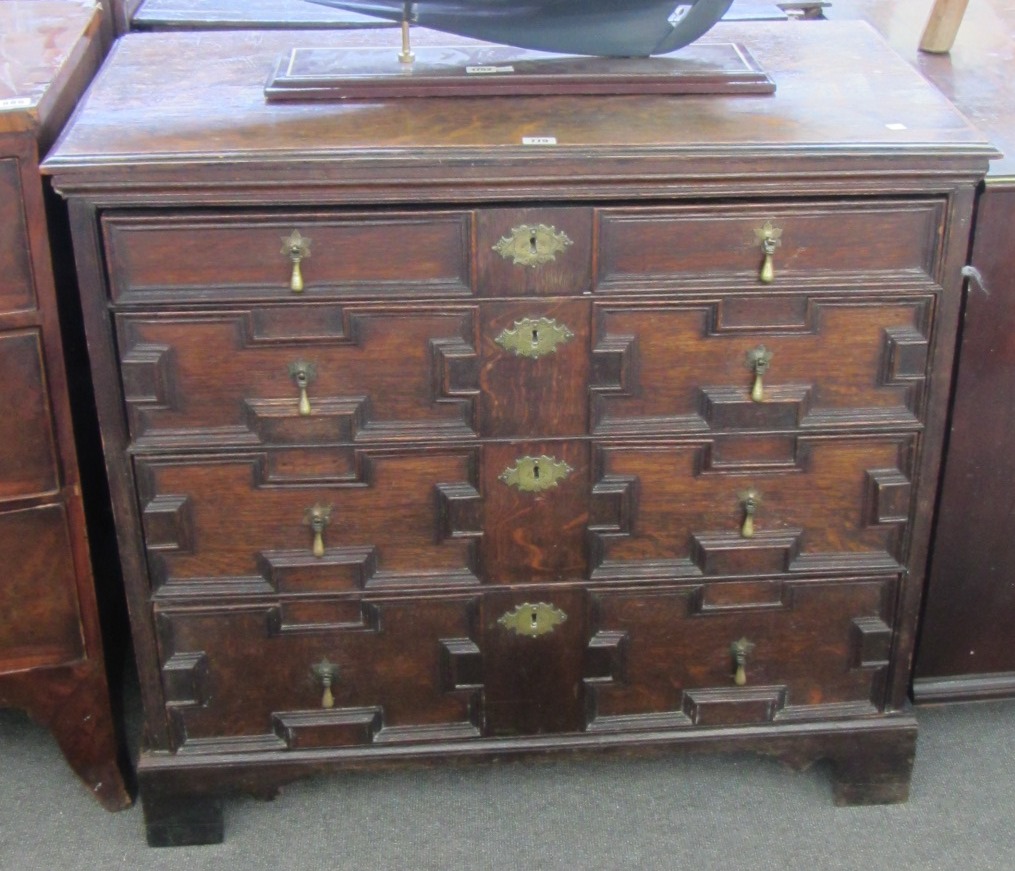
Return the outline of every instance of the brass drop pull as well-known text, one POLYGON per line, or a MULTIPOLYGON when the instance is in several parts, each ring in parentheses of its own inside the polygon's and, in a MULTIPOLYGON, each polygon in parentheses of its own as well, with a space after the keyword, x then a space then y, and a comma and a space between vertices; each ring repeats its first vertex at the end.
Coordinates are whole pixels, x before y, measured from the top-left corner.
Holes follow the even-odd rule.
POLYGON ((289 257, 292 267, 290 281, 290 289, 296 293, 304 291, 304 283, 301 266, 302 261, 310 256, 310 248, 311 240, 303 236, 298 230, 294 230, 288 237, 282 237, 282 253, 289 257))
POLYGON ((770 364, 773 354, 762 345, 752 350, 747 353, 747 366, 755 373, 751 391, 751 399, 755 402, 764 402, 763 378, 770 364))
POLYGON ((773 283, 775 277, 774 264, 774 255, 776 250, 781 244, 782 229, 774 227, 769 220, 762 227, 755 230, 756 237, 763 250, 764 257, 758 279, 765 284, 773 283))
POLYGON ((330 523, 333 507, 317 504, 307 509, 304 515, 304 524, 310 526, 313 533, 312 555, 319 558, 325 555, 325 548, 323 536, 325 527, 330 523))
POLYGON ((564 233, 544 224, 534 225, 523 224, 513 228, 507 236, 503 237, 493 246, 493 250, 506 259, 510 259, 515 264, 534 268, 542 264, 555 260, 557 254, 562 252, 574 242, 564 233))
POLYGON ((743 686, 747 684, 746 666, 748 657, 756 646, 746 638, 742 638, 731 645, 731 650, 734 662, 735 669, 734 676, 734 684, 737 686, 743 686))
POLYGON ((744 511, 744 519, 741 528, 740 533, 743 538, 753 538, 755 531, 754 519, 757 509, 761 503, 761 494, 752 488, 742 492, 738 495, 744 511))
POLYGON ((312 364, 301 361, 297 361, 290 364, 288 368, 289 375, 294 380, 299 391, 299 398, 298 409, 300 415, 307 416, 311 414, 312 410, 307 391, 308 386, 316 377, 316 367, 312 364))
POLYGON ((332 663, 325 657, 322 661, 313 665, 311 670, 317 680, 321 685, 323 689, 321 701, 321 707, 327 709, 334 708, 334 699, 332 688, 334 681, 338 674, 338 667, 332 663))

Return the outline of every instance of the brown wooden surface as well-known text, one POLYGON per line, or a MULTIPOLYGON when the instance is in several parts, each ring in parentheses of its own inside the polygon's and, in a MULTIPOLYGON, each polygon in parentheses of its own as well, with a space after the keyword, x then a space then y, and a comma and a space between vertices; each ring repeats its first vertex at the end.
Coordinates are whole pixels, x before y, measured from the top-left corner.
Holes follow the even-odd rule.
POLYGON ((190 30, 287 28, 292 29, 333 28, 345 29, 360 28, 385 28, 398 27, 397 23, 300 0, 133 0, 134 10, 130 17, 131 29, 142 30, 186 29, 190 30))
POLYGON ((152 843, 187 843, 221 836, 215 795, 238 786, 267 794, 288 779, 337 766, 611 746, 763 750, 797 765, 827 757, 839 768, 837 795, 844 802, 903 800, 913 756, 906 692, 939 466, 975 185, 994 150, 863 26, 724 26, 719 38, 749 38, 780 86, 774 97, 599 100, 503 99, 304 106, 264 103, 262 73, 293 34, 128 35, 47 167, 70 200, 94 377, 111 388, 98 397, 144 695, 147 742, 140 772, 152 843), (507 353, 496 338, 527 317, 559 320, 572 334, 553 354, 531 359, 507 353), (355 673, 340 706, 324 707, 310 669, 326 641, 355 673), (304 261, 307 287, 294 294, 280 237, 297 228, 296 214, 327 242, 304 261), (529 228, 543 224, 571 241, 544 264, 518 265, 494 248, 517 232, 529 257, 542 253, 529 228), (302 415, 286 367, 290 352, 321 357, 309 415, 302 415), (551 633, 515 634, 500 619, 516 608, 559 611, 551 633), (761 402, 751 399, 746 353, 762 342, 776 348, 761 402), (784 231, 772 283, 763 282, 757 231, 768 219, 784 231), (318 557, 303 515, 314 503, 334 506, 318 557), (756 646, 745 685, 737 685, 731 645, 745 635, 756 646), (561 478, 513 487, 511 470, 526 459, 561 478), (761 492, 753 536, 744 535, 744 489, 761 492), (558 133, 559 147, 521 146, 523 136, 558 133))
POLYGON ((972 263, 983 276, 983 286, 972 281, 966 300, 950 436, 921 635, 915 669, 914 696, 917 701, 952 701, 1015 695, 1015 656, 1009 630, 1015 619, 1015 558, 1007 523, 1007 507, 1015 480, 1011 455, 1011 409, 1015 396, 1009 349, 1015 318, 1013 270, 1015 199, 1015 90, 1011 86, 1011 71, 1015 62, 1015 7, 1006 0, 990 0, 969 4, 948 55, 932 55, 916 50, 920 31, 911 24, 928 13, 924 0, 908 0, 887 4, 872 0, 838 0, 827 14, 838 17, 865 17, 882 31, 893 46, 947 95, 1006 153, 993 164, 978 205, 972 263))
POLYGON ((102 22, 99 5, 93 0, 5 0, 0 5, 0 55, 3 59, 5 74, 0 80, 0 100, 14 102, 0 110, 0 133, 32 131, 41 154, 45 154, 98 64, 103 47, 100 32, 102 22))
POLYGON ((0 3, 0 58, 5 73, 0 82, 0 99, 12 101, 0 109, 0 395, 3 412, 0 434, 0 556, 4 567, 0 575, 0 706, 19 706, 53 733, 69 763, 103 805, 113 811, 130 803, 118 763, 120 751, 110 704, 69 401, 46 214, 37 159, 70 110, 98 63, 100 12, 94 4, 79 2, 13 2, 0 3))
POLYGON ((931 54, 919 51, 920 27, 929 14, 931 4, 924 0, 894 0, 890 4, 879 0, 837 0, 825 11, 829 17, 837 19, 860 18, 870 21, 901 56, 925 76, 963 112, 1004 154, 1003 158, 992 163, 990 174, 995 177, 1015 176, 1015 88, 1011 88, 1011 71, 1015 62, 1015 11, 1010 0, 980 0, 967 6, 953 44, 947 54, 931 54))
POLYGON ((1015 694, 1015 653, 1011 648, 1011 627, 1015 617, 1015 559, 1008 519, 1015 476, 1015 465, 1011 453, 1011 410, 1015 401, 1015 344, 1015 274, 1012 269, 1012 254, 1015 249, 1015 188, 1001 184, 988 186, 980 199, 972 261, 983 281, 972 283, 967 300, 947 460, 934 545, 934 554, 916 672, 915 692, 917 700, 947 700, 957 698, 1015 694))
MULTIPOLYGON (((580 166, 587 194, 644 192, 644 172, 660 177, 655 193, 773 190, 769 170, 792 149, 798 170, 779 188, 784 192, 828 193, 835 175, 855 166, 854 159, 882 147, 940 162, 941 169, 969 167, 968 157, 988 158, 983 137, 957 114, 947 101, 902 61, 885 52, 877 72, 836 59, 885 51, 879 39, 866 28, 828 22, 813 26, 820 39, 800 38, 800 32, 783 24, 718 25, 715 38, 747 41, 762 66, 778 74, 778 96, 711 98, 542 98, 444 101, 425 113, 414 100, 360 105, 343 104, 274 106, 264 101, 263 82, 278 56, 298 39, 338 45, 397 40, 397 34, 295 33, 166 34, 121 41, 114 50, 116 62, 101 73, 80 117, 46 165, 69 194, 75 187, 74 166, 85 166, 88 185, 115 184, 124 160, 145 168, 151 180, 189 179, 187 199, 208 200, 207 189, 231 190, 228 201, 257 199, 229 158, 243 157, 246 171, 267 171, 282 154, 292 161, 289 180, 292 201, 322 202, 343 196, 403 202, 405 185, 418 184, 424 198, 495 198, 500 185, 511 183, 513 197, 551 198, 580 166), (557 147, 523 146, 523 136, 554 136, 557 147), (681 181, 680 168, 693 154, 698 178, 681 181), (611 160, 588 163, 589 148, 607 150, 611 160), (385 192, 377 185, 376 171, 399 183, 385 192), (200 119, 196 124, 166 124, 166 117, 200 119), (849 96, 831 103, 828 90, 849 96), (342 163, 321 161, 341 155, 342 163), (194 160, 201 167, 195 184, 194 160)), ((878 189, 870 173, 854 180, 854 193, 878 189)))

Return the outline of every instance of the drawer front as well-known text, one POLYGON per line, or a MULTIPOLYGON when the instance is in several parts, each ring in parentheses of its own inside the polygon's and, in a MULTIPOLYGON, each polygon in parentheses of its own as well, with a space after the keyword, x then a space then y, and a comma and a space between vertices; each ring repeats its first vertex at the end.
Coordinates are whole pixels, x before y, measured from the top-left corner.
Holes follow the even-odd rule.
POLYGON ((36 302, 33 271, 28 239, 28 227, 25 213, 19 161, 12 158, 0 159, 0 315, 34 309, 36 302))
POLYGON ((586 685, 589 697, 590 731, 641 730, 687 726, 704 727, 876 713, 883 705, 884 681, 890 654, 896 578, 824 582, 725 583, 702 587, 595 593, 586 685))
POLYGON ((465 448, 443 451, 306 451, 246 454, 223 458, 182 457, 135 461, 146 546, 154 586, 194 595, 216 595, 223 591, 295 595, 326 592, 347 592, 380 585, 429 586, 478 583, 476 545, 481 527, 476 451, 465 448))
POLYGON ((592 275, 593 247, 593 210, 589 208, 540 208, 491 208, 478 211, 476 217, 477 239, 477 271, 480 293, 485 296, 571 296, 590 292, 592 275))
POLYGON ((589 446, 587 442, 573 440, 546 442, 512 442, 485 445, 483 449, 482 478, 484 518, 481 548, 484 580, 490 583, 518 583, 581 580, 588 575, 587 536, 589 496, 589 446))
POLYGON ((818 572, 897 571, 905 558, 907 529, 911 512, 915 435, 857 437, 731 437, 642 446, 604 444, 594 447, 591 528, 594 537, 592 577, 602 580, 818 572))
POLYGON ((53 493, 59 489, 58 466, 48 390, 45 378, 41 335, 37 329, 0 333, 0 403, 0 445, 0 504, 4 501, 53 493))
POLYGON ((121 303, 193 302, 208 299, 272 299, 348 297, 369 298, 432 295, 471 296, 471 215, 467 212, 436 212, 332 215, 327 213, 211 214, 201 212, 156 217, 138 213, 111 213, 102 219, 112 298, 121 303))
POLYGON ((131 435, 138 444, 156 446, 345 444, 358 440, 475 438, 476 312, 474 307, 395 309, 315 304, 201 312, 117 315, 117 326, 131 435))
POLYGON ((588 304, 583 301, 484 302, 481 306, 383 307, 321 303, 196 311, 128 312, 115 315, 130 433, 137 445, 147 448, 272 445, 316 445, 493 437, 585 435, 588 425, 588 304))
POLYGON ((479 652, 471 638, 474 603, 469 599, 334 601, 213 608, 157 608, 155 614, 167 707, 177 744, 192 752, 219 752, 227 748, 277 750, 462 739, 478 735, 477 673, 479 652))
POLYGON ((46 505, 30 509, 0 513, 0 557, 7 568, 0 575, 0 673, 69 662, 81 657, 84 653, 76 588, 76 577, 67 516, 62 505, 46 505))
POLYGON ((720 297, 696 301, 635 304, 601 304, 596 306, 593 342, 593 408, 595 432, 604 434, 673 433, 718 430, 784 429, 900 425, 911 426, 923 418, 923 399, 934 298, 930 295, 890 299, 874 297, 771 293, 720 297))
POLYGON ((946 206, 942 200, 728 205, 705 208, 681 207, 598 210, 597 218, 599 245, 596 292, 622 292, 628 290, 681 290, 695 284, 752 287, 847 280, 854 281, 884 280, 889 276, 934 279, 939 255, 939 241, 946 206), (770 282, 761 278, 766 256, 766 238, 772 253, 770 282))

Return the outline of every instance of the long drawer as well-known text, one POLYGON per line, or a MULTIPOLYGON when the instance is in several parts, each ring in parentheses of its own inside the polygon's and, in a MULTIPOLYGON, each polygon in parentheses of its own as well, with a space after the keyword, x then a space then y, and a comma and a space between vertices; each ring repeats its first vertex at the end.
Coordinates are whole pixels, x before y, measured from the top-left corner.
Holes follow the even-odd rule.
POLYGON ((576 732, 613 732, 752 724, 873 714, 883 706, 884 680, 890 651, 896 577, 670 586, 633 591, 538 588, 530 591, 494 591, 467 597, 325 599, 226 607, 160 606, 156 608, 163 689, 177 741, 188 752, 214 752, 228 749, 285 750, 576 732))
POLYGON ((920 425, 923 418, 929 336, 934 305, 933 294, 750 293, 663 302, 599 303, 563 298, 487 301, 471 305, 378 305, 315 303, 118 314, 116 320, 129 423, 134 441, 144 447, 316 445, 447 439, 684 433, 920 425))
POLYGON ((238 593, 354 592, 365 588, 598 581, 897 571, 904 558, 912 501, 912 470, 919 438, 912 434, 842 437, 726 437, 643 444, 580 441, 512 442, 441 448, 307 450, 137 458, 135 464, 151 578, 163 595, 238 593))
POLYGON ((445 296, 553 296, 594 292, 685 291, 697 285, 748 287, 936 278, 944 206, 942 200, 891 200, 746 202, 704 206, 483 208, 472 210, 266 212, 177 212, 166 215, 113 211, 102 218, 111 297, 122 304, 240 300, 281 300, 298 294, 313 298, 445 296))

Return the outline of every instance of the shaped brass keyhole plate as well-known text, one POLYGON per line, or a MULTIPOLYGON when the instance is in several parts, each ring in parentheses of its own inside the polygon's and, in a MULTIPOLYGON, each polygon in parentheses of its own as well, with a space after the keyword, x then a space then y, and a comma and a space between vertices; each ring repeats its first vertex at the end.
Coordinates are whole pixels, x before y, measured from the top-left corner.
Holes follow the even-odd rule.
POLYGON ((536 637, 550 633, 559 625, 568 619, 566 613, 547 603, 541 602, 536 604, 524 603, 502 615, 497 622, 508 630, 527 637, 536 637))
POLYGON ((566 326, 546 317, 533 318, 529 317, 515 322, 513 328, 505 328, 495 339, 496 343, 506 350, 510 351, 519 356, 536 358, 555 353, 558 346, 574 338, 574 333, 566 326))
POLYGON ((524 492, 540 492, 558 486, 559 482, 567 478, 573 470, 567 463, 545 455, 538 457, 523 457, 516 461, 514 465, 504 470, 499 477, 501 481, 524 492))
POLYGON ((532 225, 523 224, 513 228, 507 236, 503 237, 493 246, 493 250, 506 259, 510 259, 516 265, 534 267, 555 260, 557 254, 562 252, 574 242, 564 233, 544 224, 532 225))

